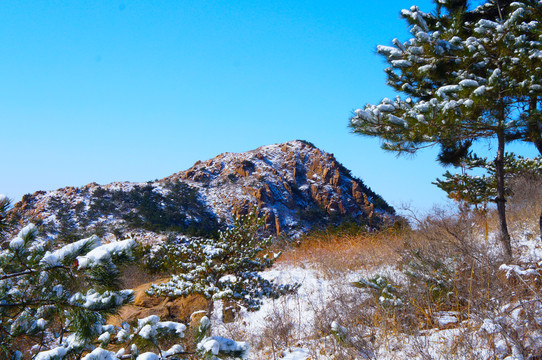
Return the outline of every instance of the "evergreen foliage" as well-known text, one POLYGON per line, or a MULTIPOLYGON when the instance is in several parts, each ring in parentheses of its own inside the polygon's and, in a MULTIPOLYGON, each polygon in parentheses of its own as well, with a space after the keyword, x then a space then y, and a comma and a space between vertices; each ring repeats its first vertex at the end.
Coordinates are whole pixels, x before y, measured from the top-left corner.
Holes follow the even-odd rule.
MULTIPOLYGON (((123 218, 131 228, 142 228, 153 231, 173 231, 193 235, 209 235, 216 231, 218 225, 215 218, 205 208, 198 198, 197 190, 180 181, 165 183, 165 192, 159 192, 150 184, 141 187, 137 186, 127 192, 119 190, 113 191, 107 190, 103 197, 114 210, 105 209, 98 207, 98 211, 116 214, 124 213, 123 218)), ((93 198, 99 201, 100 197, 93 193, 93 198)))
MULTIPOLYGON (((175 344, 167 350, 163 346, 184 337, 186 326, 180 323, 160 320, 158 316, 153 315, 138 320, 133 326, 124 322, 120 328, 106 324, 106 318, 125 304, 133 300, 133 290, 119 290, 119 272, 115 264, 131 260, 135 242, 131 239, 106 244, 102 244, 96 235, 53 249, 52 243, 38 237, 38 228, 31 224, 22 229, 17 235, 4 245, 0 255, 0 359, 73 360, 157 360, 195 354, 186 352, 180 344, 175 344)), ((206 358, 245 357, 248 353, 248 347, 246 343, 224 338, 205 336, 211 324, 207 323, 200 327, 196 341, 200 355, 206 358)), ((5 229, 6 213, 9 208, 9 200, 0 194, 0 229, 5 229)), ((0 241, 3 235, 0 231, 0 241)))
POLYGON ((51 244, 39 238, 37 228, 31 224, 21 230, 0 253, 0 357, 7 359, 20 356, 19 349, 26 349, 30 355, 40 359, 56 358, 61 359, 76 358, 89 349, 103 333, 111 330, 105 323, 105 318, 133 297, 133 290, 119 290, 117 285, 118 271, 114 263, 130 259, 130 249, 134 244, 132 240, 102 245, 96 236, 80 240, 56 250, 51 250, 51 244))
MULTIPOLYGON (((489 202, 497 196, 497 186, 495 177, 496 171, 495 162, 483 158, 479 158, 474 155, 469 155, 461 165, 466 170, 480 168, 486 171, 486 174, 478 176, 468 174, 465 170, 459 174, 453 174, 448 171, 443 175, 444 179, 437 179, 435 184, 447 193, 450 198, 483 207, 489 202)), ((513 177, 519 174, 542 175, 542 158, 539 157, 530 159, 511 153, 507 153, 505 157, 504 167, 506 176, 505 193, 508 195, 510 191, 507 185, 508 181, 513 177)))
POLYGON ((372 290, 375 296, 377 303, 383 306, 399 306, 403 304, 402 300, 400 298, 398 289, 387 277, 378 275, 368 279, 360 278, 360 280, 352 283, 355 287, 368 289, 372 290))
POLYGON ((8 210, 9 210, 11 205, 11 201, 5 195, 1 194, 0 195, 0 243, 1 243, 6 233, 8 232, 9 228, 9 224, 7 220, 7 216, 8 210))
POLYGON ((350 126, 354 133, 379 137, 383 140, 382 148, 400 153, 411 153, 428 146, 437 145, 441 147, 440 160, 454 164, 467 152, 471 144, 480 139, 497 140, 497 151, 494 162, 495 168, 496 198, 501 228, 501 238, 507 258, 512 256, 505 215, 504 162, 506 143, 515 140, 533 142, 542 152, 542 142, 540 116, 542 108, 542 3, 536 0, 514 1, 516 2, 491 0, 472 10, 468 10, 466 1, 444 1, 438 0, 435 13, 425 13, 415 6, 400 13, 410 26, 413 38, 403 43, 394 38, 392 46, 377 46, 377 52, 384 56, 390 66, 385 70, 388 78, 387 84, 397 91, 404 94, 407 98, 384 99, 377 105, 367 104, 364 109, 357 110, 351 120, 350 126))
POLYGON ((250 310, 257 310, 261 304, 261 298, 265 296, 275 298, 283 294, 294 290, 296 286, 278 285, 261 277, 258 273, 272 266, 275 260, 281 254, 265 254, 265 249, 270 243, 271 238, 262 238, 260 232, 265 220, 259 217, 256 209, 249 214, 243 215, 234 220, 234 227, 219 233, 219 240, 203 239, 192 239, 178 248, 175 255, 177 264, 174 268, 182 272, 175 276, 167 283, 152 285, 148 293, 152 295, 175 297, 186 296, 192 294, 200 294, 211 300, 228 299, 240 302, 250 310))
MULTIPOLYGON (((150 183, 143 186, 133 186, 130 190, 116 189, 109 189, 97 186, 91 193, 83 189, 79 190, 88 200, 72 204, 65 202, 62 197, 51 197, 48 203, 48 210, 54 213, 57 221, 46 224, 45 230, 50 234, 68 241, 73 241, 81 236, 86 236, 89 232, 95 234, 115 231, 103 225, 103 219, 112 216, 123 219, 127 228, 138 228, 158 232, 172 231, 187 235, 200 236, 212 236, 216 234, 218 227, 218 222, 215 216, 209 212, 199 198, 197 190, 180 181, 171 181, 164 184, 163 188, 156 188, 150 183)), ((117 228, 117 233, 122 232, 117 228)))

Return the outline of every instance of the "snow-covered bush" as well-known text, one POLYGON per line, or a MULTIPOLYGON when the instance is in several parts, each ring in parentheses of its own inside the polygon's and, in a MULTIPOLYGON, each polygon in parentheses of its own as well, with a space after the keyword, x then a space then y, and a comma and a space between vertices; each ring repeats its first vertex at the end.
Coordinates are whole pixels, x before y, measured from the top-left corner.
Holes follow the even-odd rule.
POLYGON ((196 342, 197 344, 196 349, 198 354, 205 359, 215 360, 216 359, 246 359, 249 351, 249 345, 245 342, 239 342, 219 336, 213 336, 207 337, 206 334, 210 329, 210 322, 209 317, 205 316, 200 320, 200 324, 196 336, 196 342))
POLYGON ((399 290, 387 277, 378 275, 377 276, 367 279, 362 278, 355 282, 352 282, 354 286, 362 288, 370 289, 374 294, 378 303, 383 306, 399 306, 403 304, 403 303, 399 296, 399 290))
POLYGON ((187 243, 200 238, 194 237, 179 236, 174 233, 169 233, 166 237, 164 241, 159 244, 144 244, 139 241, 134 250, 134 255, 141 262, 139 263, 148 273, 174 273, 182 271, 182 264, 177 261, 181 254, 180 249, 187 243))
POLYGON ((247 342, 239 342, 219 336, 210 336, 212 337, 204 338, 198 345, 198 352, 206 359, 213 360, 223 358, 245 359, 247 357, 249 348, 247 342))
POLYGON ((261 303, 261 298, 268 297, 275 298, 295 289, 295 285, 277 285, 270 281, 263 278, 258 272, 270 267, 280 254, 268 254, 265 249, 270 245, 270 238, 263 238, 258 231, 263 227, 263 219, 258 217, 257 211, 253 211, 249 214, 240 216, 234 223, 234 227, 220 233, 218 240, 196 238, 181 245, 177 250, 176 268, 180 269, 181 273, 173 276, 169 282, 153 285, 147 292, 151 295, 178 297, 194 294, 200 294, 211 300, 229 299, 239 302, 251 310, 257 310, 261 303))
MULTIPOLYGON (((129 325, 119 330, 105 323, 106 317, 133 299, 133 290, 119 290, 116 285, 119 273, 114 263, 131 259, 131 250, 134 245, 133 239, 104 244, 95 235, 55 249, 51 243, 39 238, 37 227, 31 224, 22 229, 15 237, 5 244, 5 249, 0 252, 0 358, 5 359, 33 358, 43 360, 80 358, 86 352, 85 360, 102 359, 117 359, 116 353, 104 350, 110 342, 120 343, 124 342, 133 343, 139 338, 155 343, 162 332, 182 337, 185 325, 167 322, 162 324, 157 317, 140 320, 140 325, 130 333, 129 325)), ((136 346, 131 353, 135 356, 136 346)), ((178 346, 172 351, 180 351, 178 346)))

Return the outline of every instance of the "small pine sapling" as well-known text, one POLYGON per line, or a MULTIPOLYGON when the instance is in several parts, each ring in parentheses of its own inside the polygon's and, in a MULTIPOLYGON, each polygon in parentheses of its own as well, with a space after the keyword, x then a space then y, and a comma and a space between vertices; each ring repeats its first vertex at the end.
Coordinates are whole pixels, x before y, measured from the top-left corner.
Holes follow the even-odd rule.
POLYGON ((369 289, 373 292, 378 303, 383 306, 392 307, 399 306, 403 305, 400 295, 399 290, 390 280, 383 276, 377 276, 367 280, 362 278, 359 280, 352 283, 355 287, 369 289))
MULTIPOLYGON (((454 174, 446 172, 443 180, 439 179, 434 183, 447 193, 450 198, 459 201, 463 201, 474 205, 485 204, 493 200, 497 193, 495 178, 496 168, 495 162, 469 154, 461 165, 463 170, 480 169, 485 170, 488 174, 480 175, 470 175, 464 171, 460 174, 454 174)), ((542 157, 531 158, 527 158, 511 153, 506 153, 504 161, 505 179, 507 181, 519 174, 525 174, 542 175, 542 157)), ((508 183, 505 183, 505 193, 509 193, 508 183)))
POLYGON ((253 211, 249 214, 243 215, 234 221, 234 226, 220 233, 218 240, 206 239, 192 239, 181 246, 177 252, 177 268, 182 269, 182 273, 173 276, 169 282, 154 285, 149 289, 148 294, 153 295, 173 297, 182 297, 194 294, 199 294, 210 300, 210 313, 214 300, 228 299, 239 302, 250 310, 256 310, 260 307, 262 297, 276 298, 281 295, 295 290, 296 286, 286 285, 278 285, 264 278, 258 273, 272 266, 279 254, 272 254, 266 253, 266 249, 270 244, 271 238, 263 238, 260 234, 265 219, 259 217, 257 211, 253 211))

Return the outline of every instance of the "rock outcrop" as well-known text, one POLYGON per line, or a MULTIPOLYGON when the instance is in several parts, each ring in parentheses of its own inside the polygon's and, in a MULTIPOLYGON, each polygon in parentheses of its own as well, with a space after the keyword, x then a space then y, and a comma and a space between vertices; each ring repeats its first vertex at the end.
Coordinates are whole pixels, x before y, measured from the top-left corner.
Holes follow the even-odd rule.
POLYGON ((348 219, 377 224, 385 217, 393 214, 393 209, 359 180, 352 177, 348 171, 332 155, 323 151, 304 141, 292 141, 283 144, 264 146, 252 151, 238 154, 232 153, 225 153, 204 162, 198 162, 188 170, 177 173, 160 181, 182 180, 197 187, 208 205, 212 208, 213 212, 226 219, 249 212, 253 207, 258 207, 267 220, 268 227, 276 232, 312 228, 316 219, 311 219, 311 215, 320 213, 322 222, 330 217, 341 219, 348 219))

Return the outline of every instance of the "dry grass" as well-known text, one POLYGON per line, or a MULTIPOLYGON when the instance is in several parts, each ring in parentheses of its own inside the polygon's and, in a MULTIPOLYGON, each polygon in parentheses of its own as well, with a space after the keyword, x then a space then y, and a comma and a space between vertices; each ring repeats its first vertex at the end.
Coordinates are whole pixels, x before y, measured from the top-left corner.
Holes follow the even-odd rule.
POLYGON ((125 289, 134 289, 141 285, 154 282, 170 275, 171 274, 157 273, 152 273, 147 269, 139 264, 134 263, 130 263, 120 267, 121 277, 121 287, 125 289))
MULTIPOLYGON (((313 346, 311 359, 325 358, 346 359, 364 357, 372 358, 380 349, 389 353, 408 347, 403 353, 421 359, 469 359, 502 358, 511 354, 533 359, 541 358, 542 350, 542 274, 526 276, 514 274, 507 276, 499 268, 503 260, 501 245, 497 242, 498 226, 497 216, 493 210, 484 212, 463 208, 455 211, 436 210, 416 223, 416 229, 389 229, 379 233, 323 232, 310 234, 301 239, 279 259, 278 263, 301 267, 309 266, 316 269, 329 281, 338 281, 331 301, 314 301, 315 322, 308 328, 298 321, 297 328, 303 328, 303 334, 296 332, 296 315, 280 309, 273 317, 281 324, 268 327, 261 341, 263 346, 271 341, 274 349, 289 347, 288 340, 318 339, 318 346, 313 346), (397 305, 380 301, 383 293, 375 289, 354 289, 345 284, 346 273, 373 274, 392 267, 403 276, 402 282, 388 279, 396 290, 397 305), (348 329, 348 339, 332 337, 331 324, 335 320, 348 329), (453 337, 444 345, 437 345, 436 335, 448 328, 456 329, 453 337), (492 334, 480 328, 485 321, 494 321, 498 329, 492 334), (439 321, 444 314, 453 314, 457 319, 456 323, 442 325, 439 321), (408 346, 397 339, 410 339, 408 346), (360 296, 363 292, 373 296, 360 296)), ((542 207, 542 179, 518 177, 510 185, 512 193, 507 204, 507 213, 515 254, 515 263, 525 268, 538 268, 537 263, 518 259, 523 250, 517 246, 519 238, 539 239, 539 218, 542 207)))
POLYGON ((308 264, 315 265, 319 270, 329 274, 343 273, 349 271, 357 271, 364 269, 376 268, 398 260, 399 256, 397 250, 402 247, 402 231, 391 229, 376 233, 359 232, 354 234, 331 231, 316 232, 305 236, 293 247, 279 258, 278 263, 288 264, 294 266, 304 266, 308 264))
POLYGON ((530 175, 518 176, 511 180, 509 185, 511 190, 511 194, 508 200, 507 207, 507 218, 510 224, 510 231, 512 235, 516 237, 521 236, 527 236, 538 237, 540 229, 538 221, 542 210, 542 177, 538 177, 530 175))

